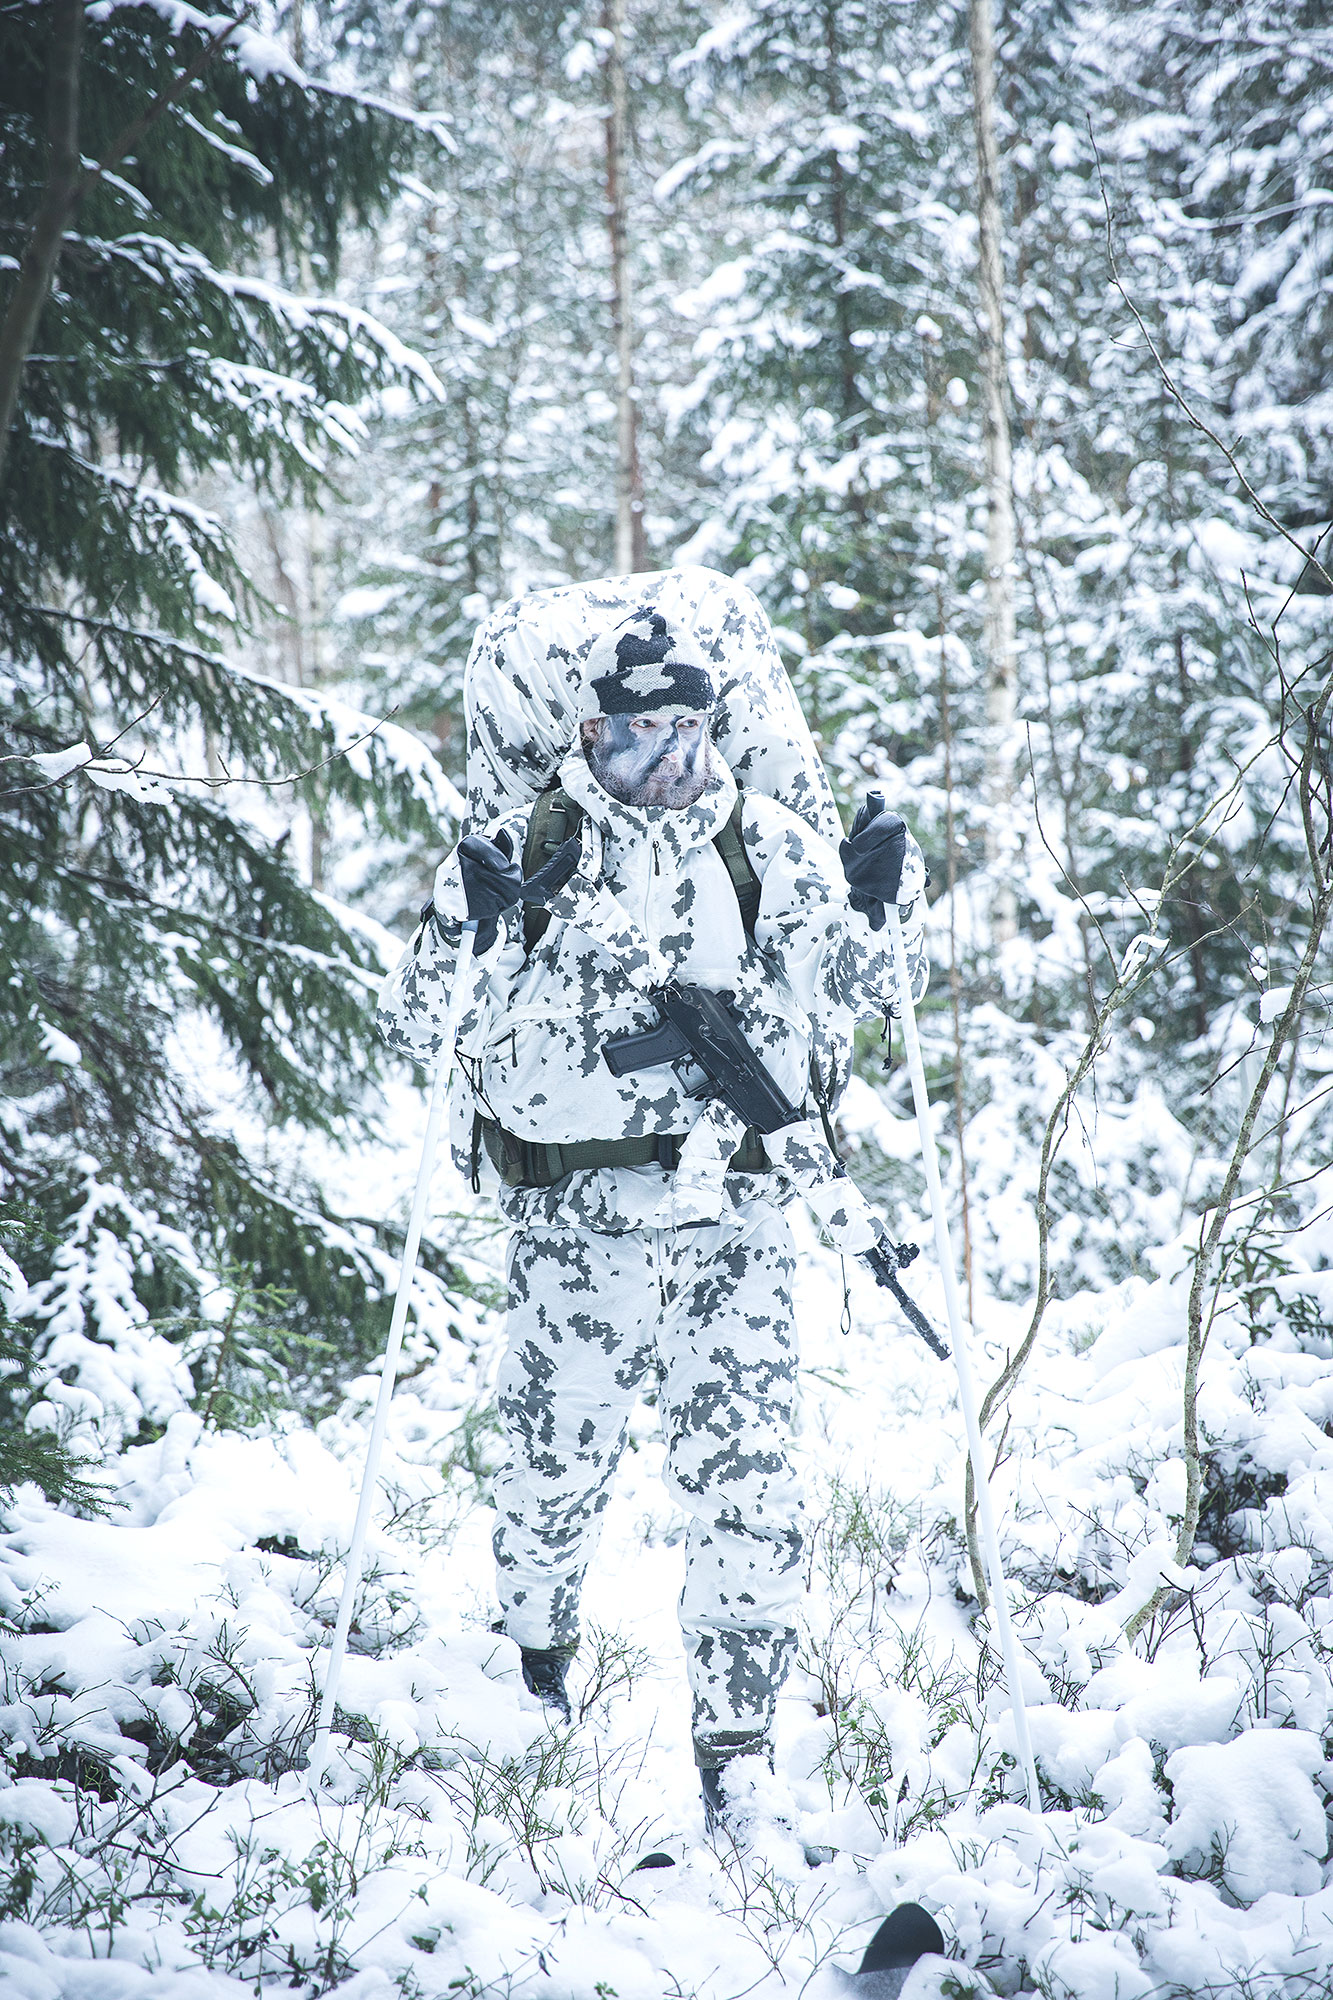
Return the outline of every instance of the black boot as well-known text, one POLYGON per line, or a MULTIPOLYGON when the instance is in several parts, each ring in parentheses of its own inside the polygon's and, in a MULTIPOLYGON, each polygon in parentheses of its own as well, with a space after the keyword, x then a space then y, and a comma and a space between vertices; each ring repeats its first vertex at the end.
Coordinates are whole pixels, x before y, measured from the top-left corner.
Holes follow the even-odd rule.
POLYGON ((521 1648, 521 1667, 525 1685, 546 1706, 555 1710, 567 1725, 572 1721, 570 1702, 565 1683, 565 1675, 572 1656, 567 1649, 533 1650, 521 1648))
POLYGON ((772 1744, 761 1735, 747 1736, 738 1732, 728 1738, 695 1740, 695 1754, 704 1806, 706 1835, 711 1839, 721 1834, 736 1845, 740 1827, 751 1815, 742 1807, 739 1811, 726 1792, 725 1774, 733 1762, 742 1758, 763 1757, 771 1773, 773 1766, 772 1744))
POLYGON ((699 1774, 704 1807, 706 1835, 711 1839, 724 1829, 727 1802, 723 1787, 723 1766, 700 1767, 699 1774))

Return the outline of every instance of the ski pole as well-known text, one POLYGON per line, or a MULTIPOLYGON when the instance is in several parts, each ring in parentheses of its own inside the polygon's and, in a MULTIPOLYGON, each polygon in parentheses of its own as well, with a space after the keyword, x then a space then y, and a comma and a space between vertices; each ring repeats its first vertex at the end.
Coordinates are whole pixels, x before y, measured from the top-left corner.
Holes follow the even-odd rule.
POLYGON ((380 1459, 395 1382, 441 1127, 444 1119, 458 1031, 471 992, 473 959, 477 922, 471 919, 463 924, 453 987, 434 1073, 426 1127, 400 1269, 340 1603, 332 1641, 309 1768, 311 1787, 317 1785, 327 1763, 328 1745, 354 1603, 362 1575, 365 1548, 380 1459))
POLYGON ((1021 1679, 1019 1651, 1011 1617, 998 1533, 986 1469, 977 1400, 963 1321, 954 1257, 939 1170, 901 922, 896 904, 885 906, 908 1067, 932 1213, 937 1256, 943 1281, 950 1334, 977 1498, 983 1548, 1029 1808, 1040 1815, 1042 1808, 1021 1679))

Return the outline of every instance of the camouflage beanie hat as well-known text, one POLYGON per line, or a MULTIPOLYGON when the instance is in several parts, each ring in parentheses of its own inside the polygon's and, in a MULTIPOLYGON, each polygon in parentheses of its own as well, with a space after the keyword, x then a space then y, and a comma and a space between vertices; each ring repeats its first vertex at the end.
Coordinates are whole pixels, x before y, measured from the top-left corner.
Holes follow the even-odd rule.
POLYGON ((661 613, 644 606, 595 641, 584 662, 584 690, 578 720, 623 714, 702 714, 712 709, 717 699, 716 680, 700 646, 691 634, 671 625, 661 613))

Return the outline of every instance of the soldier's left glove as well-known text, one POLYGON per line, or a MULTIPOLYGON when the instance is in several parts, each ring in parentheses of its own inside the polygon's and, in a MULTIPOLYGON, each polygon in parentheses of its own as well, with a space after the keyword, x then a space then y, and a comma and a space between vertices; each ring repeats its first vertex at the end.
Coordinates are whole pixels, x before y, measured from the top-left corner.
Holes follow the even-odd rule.
POLYGON ((497 940, 499 915, 522 900, 523 884, 520 868, 512 857, 512 844, 503 830, 495 842, 481 835, 468 835, 458 845, 458 863, 469 920, 478 923, 474 948, 478 957, 489 951, 497 940))
POLYGON ((875 810, 869 800, 858 809, 849 834, 841 843, 840 856, 850 892, 850 907, 867 915, 872 929, 878 931, 885 923, 885 904, 898 901, 909 837, 904 819, 898 814, 875 810))

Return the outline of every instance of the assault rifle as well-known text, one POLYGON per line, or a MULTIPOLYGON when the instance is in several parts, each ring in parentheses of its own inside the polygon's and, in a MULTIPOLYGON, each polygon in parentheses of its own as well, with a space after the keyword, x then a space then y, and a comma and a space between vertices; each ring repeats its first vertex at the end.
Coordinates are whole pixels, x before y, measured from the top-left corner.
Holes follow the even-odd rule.
MULTIPOLYGON (((603 1058, 616 1077, 691 1058, 705 1073, 711 1094, 721 1098, 745 1124, 768 1136, 800 1118, 803 1112, 786 1098, 747 1042, 734 993, 713 991, 671 979, 652 993, 661 1017, 656 1027, 611 1038, 603 1046, 603 1058)), ((917 1255, 917 1245, 893 1245, 884 1240, 862 1255, 877 1282, 892 1294, 911 1325, 939 1358, 948 1359, 948 1351, 931 1325, 898 1281, 897 1272, 917 1255)))
POLYGON ((744 1123, 766 1136, 797 1120, 802 1114, 775 1084, 747 1042, 733 992, 713 992, 670 979, 652 994, 662 1019, 655 1028, 612 1038, 603 1045, 603 1057, 615 1076, 690 1058, 704 1071, 712 1094, 721 1098, 744 1123))

